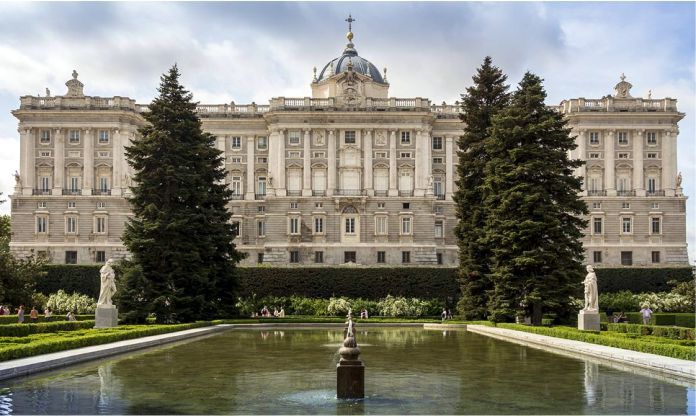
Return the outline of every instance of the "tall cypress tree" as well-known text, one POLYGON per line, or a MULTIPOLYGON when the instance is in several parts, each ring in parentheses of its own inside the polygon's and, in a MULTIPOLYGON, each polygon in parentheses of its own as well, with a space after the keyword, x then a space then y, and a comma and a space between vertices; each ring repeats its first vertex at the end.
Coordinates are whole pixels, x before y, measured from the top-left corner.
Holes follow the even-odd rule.
POLYGON ((486 247, 482 239, 484 230, 486 216, 483 204, 483 190, 484 170, 488 157, 483 144, 491 124, 491 117, 504 108, 509 101, 508 86, 505 82, 507 78, 500 69, 493 65, 491 57, 486 57, 477 72, 472 78, 474 83, 462 96, 461 106, 462 112, 460 117, 465 126, 463 135, 459 138, 457 190, 453 196, 459 221, 455 229, 459 247, 459 278, 461 295, 458 307, 458 312, 467 319, 480 319, 486 317, 486 292, 491 289, 491 283, 488 279, 490 250, 486 247))
POLYGON ((485 183, 486 197, 484 206, 487 212, 486 245, 493 248, 490 278, 494 285, 489 301, 489 319, 497 322, 513 319, 515 315, 531 315, 534 324, 541 324, 542 313, 556 313, 565 317, 569 312, 569 297, 577 292, 582 280, 583 249, 581 244, 582 230, 587 223, 578 216, 587 213, 586 203, 577 195, 581 189, 581 179, 572 175, 574 169, 582 165, 583 161, 569 159, 569 151, 577 147, 566 122, 560 113, 546 107, 544 103, 546 96, 540 77, 527 72, 513 95, 510 106, 493 117, 490 137, 485 140, 485 149, 491 157, 486 166, 485 183))
POLYGON ((158 96, 153 101, 144 117, 149 124, 139 130, 140 135, 126 151, 129 163, 134 169, 135 186, 131 188, 133 195, 130 201, 134 216, 127 223, 123 240, 132 255, 132 266, 124 272, 120 306, 136 320, 141 320, 146 312, 155 312, 158 322, 179 322, 195 320, 230 312, 233 306, 234 266, 242 257, 233 244, 234 230, 229 222, 231 215, 226 206, 233 194, 222 182, 225 176, 223 153, 215 148, 215 137, 202 131, 201 122, 195 113, 196 103, 192 101, 192 96, 179 82, 180 74, 175 64, 161 79, 158 96))

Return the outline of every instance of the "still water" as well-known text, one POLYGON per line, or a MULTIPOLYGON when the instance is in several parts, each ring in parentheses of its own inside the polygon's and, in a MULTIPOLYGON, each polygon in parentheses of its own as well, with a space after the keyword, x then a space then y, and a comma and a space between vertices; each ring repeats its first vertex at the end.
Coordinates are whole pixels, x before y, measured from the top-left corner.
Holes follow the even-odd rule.
POLYGON ((335 368, 343 331, 333 329, 231 330, 206 337, 84 364, 3 383, 0 390, 0 414, 279 414, 551 414, 694 414, 694 389, 653 378, 629 373, 580 359, 569 358, 463 331, 428 331, 418 328, 362 328, 357 335, 366 369, 366 399, 362 401, 339 401, 335 399, 335 368))

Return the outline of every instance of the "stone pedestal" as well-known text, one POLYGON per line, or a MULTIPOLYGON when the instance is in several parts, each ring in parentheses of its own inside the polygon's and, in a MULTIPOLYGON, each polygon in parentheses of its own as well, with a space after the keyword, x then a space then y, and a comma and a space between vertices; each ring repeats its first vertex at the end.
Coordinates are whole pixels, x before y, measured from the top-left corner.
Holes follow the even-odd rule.
POLYGON ((105 328, 116 327, 118 324, 118 311, 115 306, 111 305, 112 306, 98 306, 96 310, 95 317, 95 328, 105 328))
POLYGON ((600 331, 600 316, 598 311, 591 311, 581 310, 578 315, 578 329, 586 331, 600 331))
POLYGON ((337 366, 337 398, 342 399, 359 399, 364 398, 364 372, 365 368, 362 362, 358 360, 352 361, 341 361, 337 366))

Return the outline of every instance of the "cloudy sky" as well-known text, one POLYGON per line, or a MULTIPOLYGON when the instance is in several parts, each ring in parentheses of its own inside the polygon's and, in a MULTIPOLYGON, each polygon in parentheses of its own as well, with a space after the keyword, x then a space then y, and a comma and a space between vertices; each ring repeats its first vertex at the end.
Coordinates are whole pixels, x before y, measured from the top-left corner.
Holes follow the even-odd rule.
MULTIPOLYGON (((695 92, 694 69, 694 2, 668 3, 549 3, 398 3, 314 3, 0 3, 0 193, 12 194, 13 172, 19 169, 19 138, 16 119, 9 112, 19 106, 19 96, 42 94, 47 86, 56 95, 64 94, 71 71, 76 68, 89 96, 127 96, 145 104, 153 98, 160 74, 175 62, 179 64, 184 83, 202 103, 264 103, 274 96, 309 96, 313 66, 320 68, 344 49, 347 13, 353 13, 356 50, 380 68, 387 67, 392 97, 421 97, 452 103, 471 82, 471 76, 486 54, 516 83, 528 69, 545 78, 549 104, 558 104, 563 98, 598 98, 610 93, 623 71, 633 86, 633 96, 674 97, 686 117, 680 122, 679 169, 683 172, 685 194, 696 196, 695 92)), ((689 200, 687 214, 690 261, 696 258, 696 204, 689 200)), ((0 214, 10 212, 10 202, 0 205, 0 214)))

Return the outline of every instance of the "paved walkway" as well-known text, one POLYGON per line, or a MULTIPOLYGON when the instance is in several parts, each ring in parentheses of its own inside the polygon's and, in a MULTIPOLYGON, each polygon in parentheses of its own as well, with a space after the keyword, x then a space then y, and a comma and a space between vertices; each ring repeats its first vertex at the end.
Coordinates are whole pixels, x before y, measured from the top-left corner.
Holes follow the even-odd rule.
POLYGON ((502 340, 514 342, 531 347, 557 352, 565 352, 575 356, 579 355, 596 358, 608 363, 612 362, 648 370, 654 375, 654 372, 673 377, 693 383, 696 381, 696 362, 618 348, 530 333, 508 329, 477 325, 467 325, 467 331, 485 335, 502 340))

